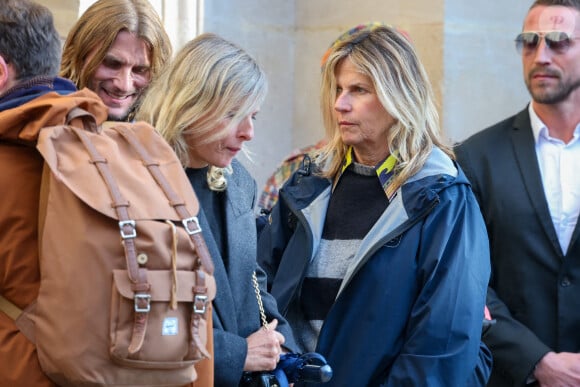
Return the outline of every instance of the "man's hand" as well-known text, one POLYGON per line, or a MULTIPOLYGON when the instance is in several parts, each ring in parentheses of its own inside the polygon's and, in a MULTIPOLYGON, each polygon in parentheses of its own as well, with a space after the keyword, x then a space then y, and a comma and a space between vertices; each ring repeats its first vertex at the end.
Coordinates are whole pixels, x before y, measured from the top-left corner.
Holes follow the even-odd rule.
POLYGON ((580 354, 565 352, 559 353, 549 352, 539 361, 534 371, 534 375, 541 387, 571 387, 580 386, 580 354))

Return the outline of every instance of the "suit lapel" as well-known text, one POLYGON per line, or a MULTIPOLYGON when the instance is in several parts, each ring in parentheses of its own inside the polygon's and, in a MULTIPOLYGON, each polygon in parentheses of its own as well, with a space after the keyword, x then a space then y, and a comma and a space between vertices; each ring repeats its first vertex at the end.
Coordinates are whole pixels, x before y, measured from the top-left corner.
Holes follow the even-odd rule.
MULTIPOLYGON (((255 260, 239 259, 235 259, 235 257, 245 257, 248 255, 255 255, 255 249, 251 249, 252 243, 256 243, 257 236, 248 226, 255 226, 255 220, 252 214, 248 214, 248 209, 254 208, 251 202, 252 195, 249 195, 238 183, 237 178, 232 176, 228 181, 228 187, 226 191, 226 200, 225 217, 227 225, 227 248, 229 256, 234 259, 228 259, 227 268, 228 274, 232 276, 230 283, 235 287, 242 278, 251 278, 251 272, 255 269, 247 263, 255 260), (253 218, 248 220, 248 216, 253 218)), ((244 284, 239 284, 242 288, 246 288, 244 284)), ((235 292, 241 289, 231 288, 235 292)))
POLYGON ((230 284, 239 314, 243 316, 243 322, 240 322, 240 329, 244 329, 248 332, 254 332, 256 325, 259 321, 258 304, 252 284, 252 273, 257 268, 256 257, 257 238, 256 229, 256 220, 254 210, 256 191, 255 181, 234 164, 234 173, 228 179, 228 187, 226 191, 227 204, 225 214, 228 227, 228 250, 230 259, 228 261, 228 272, 230 276, 230 284))
POLYGON ((517 115, 514 121, 514 130, 511 131, 511 139, 519 169, 521 174, 531 203, 540 220, 544 230, 556 251, 561 255, 561 250, 551 217, 545 195, 535 148, 535 143, 531 126, 528 110, 526 109, 517 115))
POLYGON ((204 208, 200 208, 198 216, 201 228, 205 238, 208 249, 214 263, 214 275, 217 286, 217 291, 215 299, 213 302, 214 311, 218 316, 224 330, 233 332, 237 332, 237 328, 235 306, 225 266, 224 266, 222 257, 216 244, 203 209, 204 208))
POLYGON ((572 235, 568 249, 568 251, 571 251, 572 249, 573 244, 574 244, 578 241, 580 234, 580 217, 579 215, 574 231, 572 235))

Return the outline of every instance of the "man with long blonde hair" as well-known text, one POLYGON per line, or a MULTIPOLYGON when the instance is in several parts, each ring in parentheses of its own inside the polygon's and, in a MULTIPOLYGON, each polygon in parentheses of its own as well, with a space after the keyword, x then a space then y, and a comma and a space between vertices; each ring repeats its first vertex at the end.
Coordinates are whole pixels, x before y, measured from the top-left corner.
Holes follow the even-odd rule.
POLYGON ((163 66, 171 57, 172 50, 169 38, 156 11, 147 0, 99 0, 86 10, 68 34, 63 50, 62 62, 60 75, 73 81, 79 89, 86 87, 95 92, 109 108, 109 120, 122 121, 130 119, 142 93, 163 66))

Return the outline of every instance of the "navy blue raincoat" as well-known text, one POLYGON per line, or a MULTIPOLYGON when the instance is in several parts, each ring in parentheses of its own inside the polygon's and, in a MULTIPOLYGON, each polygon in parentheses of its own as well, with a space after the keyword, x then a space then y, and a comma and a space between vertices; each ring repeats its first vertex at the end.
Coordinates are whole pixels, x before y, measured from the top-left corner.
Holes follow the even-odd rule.
MULTIPOLYGON (((325 356, 334 371, 334 377, 325 386, 484 386, 490 373, 491 363, 489 352, 481 340, 483 314, 490 269, 489 249, 486 229, 479 208, 466 177, 456 164, 439 149, 434 149, 424 167, 398 190, 385 211, 363 240, 352 264, 348 270, 336 299, 323 325, 315 350, 325 356)), ((258 260, 267 273, 271 294, 277 299, 280 312, 285 313, 292 303, 298 302, 306 267, 314 256, 320 241, 331 191, 331 181, 311 173, 310 168, 302 167, 287 183, 280 192, 280 198, 260 236, 258 260)))

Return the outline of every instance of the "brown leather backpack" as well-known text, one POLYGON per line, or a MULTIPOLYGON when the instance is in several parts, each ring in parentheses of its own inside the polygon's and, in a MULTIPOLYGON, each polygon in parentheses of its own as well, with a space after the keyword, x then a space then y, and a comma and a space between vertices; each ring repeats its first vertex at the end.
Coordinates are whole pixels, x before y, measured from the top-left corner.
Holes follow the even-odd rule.
POLYGON ((41 193, 39 231, 41 282, 36 307, 25 313, 20 325, 24 333, 36 343, 40 363, 45 373, 56 383, 63 386, 180 386, 197 380, 196 364, 203 364, 203 379, 209 387, 213 382, 211 304, 216 292, 212 263, 195 216, 199 209, 195 194, 178 160, 171 149, 152 127, 144 123, 125 124, 115 123, 109 127, 97 127, 92 116, 80 108, 69 113, 69 124, 41 129, 37 147, 45 161, 41 193), (26 327, 28 321, 35 323, 26 327))

